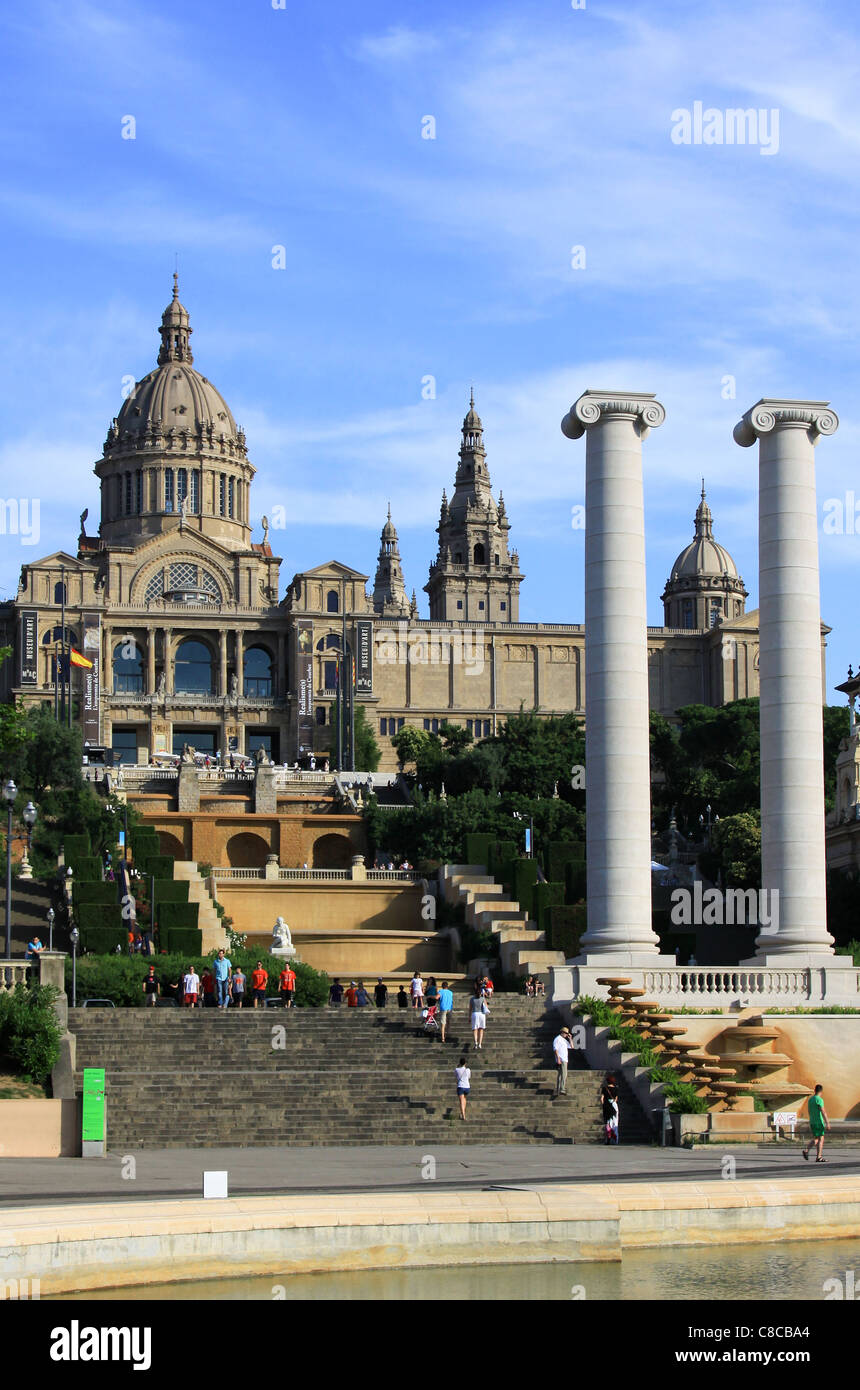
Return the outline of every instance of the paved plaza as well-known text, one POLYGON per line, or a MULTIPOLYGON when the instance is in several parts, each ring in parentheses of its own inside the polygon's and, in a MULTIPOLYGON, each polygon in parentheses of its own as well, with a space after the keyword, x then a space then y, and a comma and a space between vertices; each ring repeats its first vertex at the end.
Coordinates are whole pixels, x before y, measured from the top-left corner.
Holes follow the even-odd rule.
POLYGON ((725 1156, 734 1156, 736 1178, 757 1179, 844 1177, 860 1175, 860 1146, 834 1144, 826 1149, 827 1163, 820 1167, 802 1161, 799 1142, 776 1145, 712 1145, 694 1150, 640 1146, 490 1145, 404 1147, 244 1148, 147 1150, 123 1154, 112 1152, 104 1159, 0 1159, 0 1204, 21 1204, 125 1199, 201 1197, 203 1171, 228 1171, 230 1195, 394 1191, 411 1187, 517 1188, 555 1183, 711 1181, 721 1176, 725 1156))

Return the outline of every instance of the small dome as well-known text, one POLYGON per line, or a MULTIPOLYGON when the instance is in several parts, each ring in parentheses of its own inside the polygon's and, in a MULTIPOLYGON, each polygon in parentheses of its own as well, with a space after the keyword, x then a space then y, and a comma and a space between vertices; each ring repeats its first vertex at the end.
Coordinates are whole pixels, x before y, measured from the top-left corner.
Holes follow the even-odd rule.
POLYGON ((706 500, 703 480, 701 500, 695 516, 695 538, 678 556, 672 567, 672 583, 679 579, 701 576, 719 576, 737 580, 739 576, 734 560, 727 550, 714 539, 712 514, 706 500))
POLYGON ((475 409, 474 394, 472 389, 470 396, 470 406, 469 410, 464 418, 463 427, 464 432, 471 431, 482 431, 482 422, 475 409))

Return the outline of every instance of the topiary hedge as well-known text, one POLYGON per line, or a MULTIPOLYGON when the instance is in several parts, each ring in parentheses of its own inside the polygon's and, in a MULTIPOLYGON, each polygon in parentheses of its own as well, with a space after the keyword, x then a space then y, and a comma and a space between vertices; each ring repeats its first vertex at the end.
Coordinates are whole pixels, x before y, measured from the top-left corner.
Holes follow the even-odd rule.
POLYGON ((199 928, 199 903, 162 901, 160 904, 156 897, 156 914, 159 928, 162 933, 178 930, 193 931, 199 928))
POLYGON ((75 868, 75 861, 91 856, 91 846, 89 836, 85 834, 68 834, 64 837, 63 846, 66 865, 75 868))
POLYGON ((565 878, 567 865, 571 863, 577 863, 584 864, 585 852, 585 847, 583 843, 576 841, 551 841, 545 849, 547 878, 551 881, 563 882, 565 878))
POLYGON ((100 880, 88 882, 73 882, 72 893, 72 902, 76 911, 85 904, 90 905, 105 905, 118 904, 118 886, 116 882, 104 882, 100 880))
MULTIPOLYGON (((189 880, 163 879, 156 878, 155 887, 156 912, 160 904, 173 903, 187 903, 189 899, 189 880)), ((147 893, 150 885, 147 883, 147 893)))
MULTIPOLYGON (((157 976, 162 985, 181 979, 190 964, 194 966, 199 976, 204 966, 211 967, 217 951, 206 956, 183 953, 160 954, 151 958, 111 954, 85 956, 77 961, 77 1004, 91 998, 111 999, 119 1007, 142 1007, 144 1003, 142 983, 151 963, 155 966, 157 976)), ((302 963, 293 965, 296 975, 296 1004, 301 1007, 319 1007, 327 1002, 330 983, 328 976, 302 963)), ((269 976, 267 995, 277 997, 281 961, 269 956, 242 950, 231 950, 227 954, 235 970, 240 966, 247 979, 246 990, 250 992, 250 977, 258 959, 262 959, 269 976)), ((65 991, 71 999, 71 958, 66 959, 65 991)))
POLYGON ((159 939, 161 948, 171 955, 199 956, 202 950, 202 934, 199 928, 195 929, 172 927, 166 930, 162 927, 159 932, 159 939))
POLYGON ((135 865, 145 877, 155 876, 156 880, 174 880, 174 859, 169 856, 164 856, 157 854, 147 854, 140 857, 135 856, 135 865))

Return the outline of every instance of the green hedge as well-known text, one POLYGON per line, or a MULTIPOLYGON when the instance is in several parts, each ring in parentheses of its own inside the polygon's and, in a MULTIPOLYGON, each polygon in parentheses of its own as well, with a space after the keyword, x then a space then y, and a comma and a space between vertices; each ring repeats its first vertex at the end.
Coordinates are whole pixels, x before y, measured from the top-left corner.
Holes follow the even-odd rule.
POLYGON ((71 865, 77 872, 75 861, 86 858, 91 857, 91 846, 89 836, 85 834, 71 834, 65 836, 63 844, 66 866, 71 865))
POLYGON ((586 865, 584 861, 569 861, 564 866, 565 898, 568 903, 574 904, 586 899, 586 865))
MULTIPOLYGON (((85 956, 77 960, 77 999, 79 1004, 90 998, 108 998, 118 1006, 142 1007, 145 1002, 141 984, 150 964, 154 964, 160 982, 179 980, 191 963, 200 975, 204 966, 211 966, 216 952, 207 955, 163 954, 150 958, 111 954, 85 956)), ((325 974, 300 963, 293 966, 297 977, 296 1002, 299 1007, 317 1007, 327 1002, 330 981, 325 974)), ((228 955, 234 968, 241 967, 248 980, 246 988, 250 990, 250 974, 261 957, 269 974, 267 994, 276 998, 281 963, 268 956, 243 950, 237 951, 229 950, 228 955)), ((71 998, 71 959, 67 957, 65 983, 67 993, 71 998)))
POLYGON ((97 856, 78 858, 73 865, 73 882, 102 882, 102 862, 97 856))
POLYGON ((580 950, 579 942, 587 927, 587 915, 585 903, 574 906, 568 905, 552 905, 548 910, 548 921, 546 943, 547 949, 559 950, 563 952, 567 960, 578 955, 580 950))
MULTIPOLYGON (((163 879, 156 879, 155 886, 156 914, 160 905, 167 903, 187 903, 189 898, 189 884, 188 880, 163 879)), ((148 895, 150 886, 147 881, 146 888, 148 895)))
POLYGON ((515 842, 503 840, 491 844, 488 864, 489 872, 497 879, 504 881, 506 868, 517 856, 517 848, 515 842))
POLYGON ((548 880, 556 882, 564 882, 567 865, 572 862, 584 862, 585 854, 585 847, 583 843, 575 841, 551 841, 545 849, 545 865, 548 880))
POLYGON ((200 956, 202 951, 202 934, 200 929, 195 929, 172 927, 166 930, 160 927, 159 934, 159 940, 162 950, 166 949, 168 954, 173 955, 186 956, 190 958, 200 956))
POLYGON ((514 861, 511 888, 513 897, 520 905, 523 911, 528 913, 531 906, 533 890, 537 880, 537 865, 535 860, 531 858, 519 858, 514 861))
POLYGON ((474 832, 465 835, 465 863, 477 865, 488 866, 491 849, 494 837, 489 834, 474 832))
POLYGON ((187 931, 197 930, 199 925, 199 904, 186 902, 165 902, 159 903, 156 898, 156 915, 160 932, 163 934, 174 930, 187 931))
POLYGON ((73 905, 76 911, 84 904, 99 904, 103 905, 118 904, 118 886, 116 882, 107 881, 77 882, 73 881, 72 896, 73 905))
POLYGON ((123 951, 127 951, 128 945, 128 930, 124 927, 95 926, 81 929, 81 945, 89 954, 98 955, 114 952, 118 944, 123 951))
POLYGON ((135 866, 147 877, 155 876, 156 879, 173 880, 174 876, 174 858, 167 856, 163 856, 156 854, 143 857, 135 857, 135 866))
POLYGON ((535 883, 533 890, 530 917, 537 925, 539 929, 545 931, 548 942, 550 929, 549 915, 550 909, 554 906, 561 906, 564 902, 564 886, 561 882, 535 883))
POLYGON ((0 1058, 18 1074, 28 1078, 36 1085, 45 1085, 58 1059, 62 1030, 53 1006, 58 993, 56 989, 37 984, 27 987, 19 982, 13 991, 0 994, 0 1058))
POLYGON ((114 904, 82 903, 77 912, 77 922, 82 932, 103 928, 120 929, 124 927, 127 934, 128 929, 124 924, 121 905, 115 901, 114 904))
POLYGON ((158 833, 150 827, 136 827, 130 831, 129 839, 132 852, 136 854, 140 852, 153 853, 160 853, 160 839, 158 833))

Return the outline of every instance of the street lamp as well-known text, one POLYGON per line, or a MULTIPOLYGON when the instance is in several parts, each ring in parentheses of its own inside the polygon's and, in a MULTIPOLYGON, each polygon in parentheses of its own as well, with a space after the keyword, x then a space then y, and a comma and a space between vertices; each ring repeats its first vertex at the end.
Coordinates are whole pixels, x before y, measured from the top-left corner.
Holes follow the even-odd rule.
POLYGON ((46 914, 49 932, 49 953, 53 951, 53 931, 55 916, 55 912, 52 906, 50 907, 46 914))
POLYGON ((33 827, 37 818, 37 809, 32 801, 28 801, 23 811, 22 816, 26 826, 27 838, 22 869, 19 877, 26 880, 32 879, 32 870, 30 864, 30 855, 33 827))
POLYGON ((72 949, 72 1008, 76 1008, 76 960, 77 948, 79 940, 79 931, 75 925, 70 932, 70 938, 72 949))
POLYGON ((13 806, 17 795, 17 787, 10 778, 3 788, 3 795, 7 804, 8 816, 7 822, 6 897, 5 925, 6 933, 6 959, 11 961, 12 931, 12 909, 11 894, 12 886, 11 851, 13 806))
MULTIPOLYGON (((529 829, 526 833, 526 849, 527 857, 534 858, 534 833, 533 814, 528 815, 529 829)), ((513 812, 513 817, 518 820, 526 820, 524 813, 513 812)))

